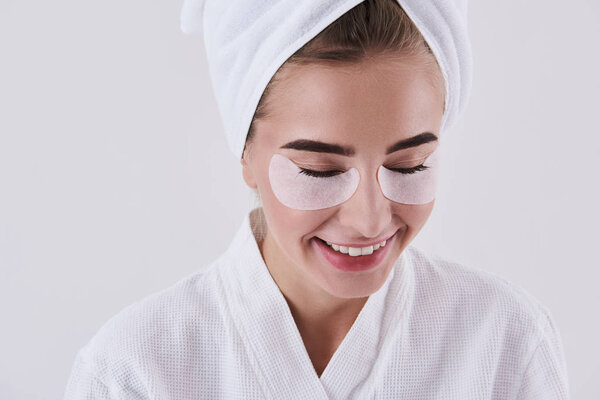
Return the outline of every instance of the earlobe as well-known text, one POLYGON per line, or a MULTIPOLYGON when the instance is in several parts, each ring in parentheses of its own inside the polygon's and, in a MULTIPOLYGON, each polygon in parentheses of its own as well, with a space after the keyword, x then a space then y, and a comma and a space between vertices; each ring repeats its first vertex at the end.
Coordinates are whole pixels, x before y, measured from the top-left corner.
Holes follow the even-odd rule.
POLYGON ((248 161, 244 158, 245 154, 244 154, 241 159, 242 171, 243 178, 247 185, 249 187, 253 189, 257 189, 257 184, 251 169, 247 162, 248 161))

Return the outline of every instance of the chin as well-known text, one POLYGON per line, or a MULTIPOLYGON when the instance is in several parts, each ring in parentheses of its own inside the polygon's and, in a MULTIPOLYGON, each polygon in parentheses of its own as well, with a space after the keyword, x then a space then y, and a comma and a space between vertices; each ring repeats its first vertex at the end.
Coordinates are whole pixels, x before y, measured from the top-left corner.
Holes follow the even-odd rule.
POLYGON ((362 298, 367 297, 376 292, 382 287, 386 280, 393 265, 383 265, 375 271, 363 274, 356 274, 351 276, 335 277, 330 281, 324 283, 323 288, 325 290, 334 297, 349 299, 354 298, 362 298))

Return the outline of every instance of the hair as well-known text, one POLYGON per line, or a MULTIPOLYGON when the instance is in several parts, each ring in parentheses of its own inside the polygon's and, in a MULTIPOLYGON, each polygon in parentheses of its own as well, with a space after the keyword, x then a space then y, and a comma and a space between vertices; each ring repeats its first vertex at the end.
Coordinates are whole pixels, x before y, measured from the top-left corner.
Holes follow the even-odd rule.
MULTIPOLYGON (((291 65, 355 65, 368 58, 382 57, 399 60, 414 56, 427 67, 434 66, 434 78, 437 85, 441 88, 443 97, 445 98, 444 76, 431 49, 416 26, 400 5, 397 0, 365 0, 348 11, 332 23, 298 50, 283 63, 272 77, 262 94, 250 125, 245 142, 244 151, 251 145, 255 136, 255 121, 269 118, 268 106, 272 90, 282 78, 282 71, 291 65)), ((255 190, 257 203, 260 204, 260 194, 255 190)))

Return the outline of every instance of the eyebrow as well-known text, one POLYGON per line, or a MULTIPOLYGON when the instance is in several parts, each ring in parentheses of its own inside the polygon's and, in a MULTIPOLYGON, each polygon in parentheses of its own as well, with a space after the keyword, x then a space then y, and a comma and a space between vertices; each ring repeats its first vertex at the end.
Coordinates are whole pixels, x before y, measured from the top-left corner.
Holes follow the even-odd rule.
MULTIPOLYGON (((356 150, 352 147, 348 147, 340 145, 305 139, 300 139, 288 143, 280 147, 283 149, 290 149, 313 152, 337 154, 345 156, 353 156, 356 150)), ((401 150, 417 146, 438 140, 437 136, 429 132, 425 132, 418 135, 405 139, 399 141, 389 147, 386 151, 386 155, 401 150)))

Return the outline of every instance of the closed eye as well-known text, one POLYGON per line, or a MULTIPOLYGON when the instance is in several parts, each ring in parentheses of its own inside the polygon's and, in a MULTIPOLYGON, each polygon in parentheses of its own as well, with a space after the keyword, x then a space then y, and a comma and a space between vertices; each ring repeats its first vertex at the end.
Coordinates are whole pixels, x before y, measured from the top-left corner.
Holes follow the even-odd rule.
POLYGON ((318 171, 302 168, 300 168, 299 174, 302 174, 307 175, 313 177, 317 177, 322 178, 334 176, 343 173, 344 171, 335 170, 325 171, 318 171))
MULTIPOLYGON (((337 170, 321 171, 317 171, 298 167, 301 169, 298 173, 313 177, 324 178, 334 176, 343 173, 344 171, 337 170)), ((429 167, 421 164, 417 166, 408 168, 387 168, 392 171, 403 174, 413 174, 417 172, 423 171, 429 168, 429 167)))
POLYGON ((387 168, 392 171, 397 172, 403 174, 413 174, 420 171, 423 171, 429 168, 428 166, 425 166, 421 164, 417 166, 408 168, 387 168))

